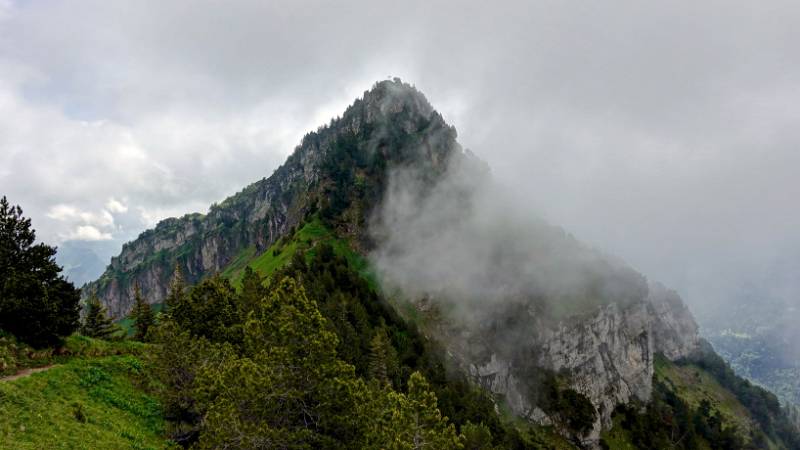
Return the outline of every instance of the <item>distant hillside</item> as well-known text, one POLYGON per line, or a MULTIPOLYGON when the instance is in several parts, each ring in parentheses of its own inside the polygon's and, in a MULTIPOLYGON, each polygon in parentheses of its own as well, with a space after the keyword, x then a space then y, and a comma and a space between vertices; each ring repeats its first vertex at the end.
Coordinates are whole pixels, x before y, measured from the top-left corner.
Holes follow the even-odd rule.
POLYGON ((105 243, 73 241, 66 241, 58 247, 58 252, 55 257, 58 263, 64 267, 64 273, 69 280, 77 286, 81 286, 96 279, 102 274, 106 267, 106 261, 99 255, 107 255, 113 252, 105 243))
POLYGON ((745 298, 747 299, 731 299, 726 308, 716 311, 713 319, 705 320, 704 333, 717 351, 731 364, 738 374, 772 390, 785 402, 800 406, 800 329, 797 325, 800 321, 800 309, 784 302, 775 300, 745 298))

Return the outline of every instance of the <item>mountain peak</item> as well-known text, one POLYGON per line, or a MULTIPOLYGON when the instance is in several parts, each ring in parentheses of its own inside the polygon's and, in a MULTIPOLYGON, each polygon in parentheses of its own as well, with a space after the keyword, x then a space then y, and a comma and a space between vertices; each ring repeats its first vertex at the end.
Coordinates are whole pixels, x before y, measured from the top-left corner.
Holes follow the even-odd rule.
POLYGON ((137 239, 124 245, 121 255, 114 257, 101 278, 87 286, 86 293, 95 290, 114 315, 125 316, 132 303, 134 285, 138 284, 143 295, 152 303, 160 302, 165 296, 175 266, 180 267, 191 284, 210 274, 219 273, 245 251, 262 252, 312 214, 319 214, 341 232, 358 241, 365 238, 365 225, 373 208, 380 202, 387 183, 387 175, 393 168, 414 168, 423 180, 435 180, 445 171, 452 156, 464 154, 456 139, 456 132, 431 105, 422 93, 413 86, 397 78, 377 82, 343 112, 342 116, 306 135, 287 161, 270 176, 248 186, 238 193, 211 207, 207 215, 191 214, 180 218, 163 220, 156 228, 143 232, 137 239))
POLYGON ((364 92, 363 100, 371 109, 377 109, 380 113, 385 114, 397 113, 405 109, 423 116, 428 117, 435 111, 423 93, 410 84, 404 82, 398 78, 394 78, 391 80, 383 80, 375 83, 371 89, 364 92))

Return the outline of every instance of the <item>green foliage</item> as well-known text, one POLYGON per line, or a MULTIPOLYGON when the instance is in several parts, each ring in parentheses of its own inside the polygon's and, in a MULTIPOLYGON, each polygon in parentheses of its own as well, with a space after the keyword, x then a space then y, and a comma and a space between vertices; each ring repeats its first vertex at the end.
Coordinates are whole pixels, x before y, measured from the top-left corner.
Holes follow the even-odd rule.
MULTIPOLYGON (((620 406, 614 413, 622 418, 618 423, 627 433, 634 448, 643 449, 661 449, 665 448, 686 449, 700 449, 704 448, 735 449, 752 448, 752 444, 745 441, 736 427, 725 423, 718 412, 712 409, 709 402, 704 401, 697 407, 693 407, 677 395, 664 383, 655 381, 652 401, 644 407, 643 412, 638 412, 636 405, 620 406)), ((609 442, 605 440, 606 448, 609 442)))
POLYGON ((747 380, 737 376, 727 363, 720 356, 716 354, 707 342, 703 342, 701 349, 692 359, 682 362, 694 364, 712 374, 716 380, 736 397, 758 423, 763 431, 767 436, 783 443, 789 448, 800 448, 800 433, 782 408, 776 396, 762 388, 752 384, 747 380))
POLYGON ((201 439, 203 448, 235 447, 248 448, 259 442, 271 442, 270 446, 298 448, 334 448, 358 435, 358 424, 351 415, 340 412, 356 410, 357 402, 351 391, 359 388, 352 369, 336 358, 336 336, 327 327, 325 320, 303 290, 294 280, 286 278, 281 281, 249 316, 245 326, 244 343, 240 357, 230 359, 201 373, 200 401, 209 406, 201 439))
MULTIPOLYGON (((620 407, 615 411, 614 422, 615 428, 604 434, 603 438, 606 448, 649 448, 704 449, 797 448, 791 434, 770 433, 755 417, 742 399, 749 399, 740 392, 732 391, 729 386, 752 392, 752 386, 731 374, 725 374, 726 365, 714 355, 700 353, 688 361, 672 363, 661 355, 656 356, 653 399, 646 406, 634 404, 620 407)), ((781 416, 772 416, 772 424, 781 423, 781 416)))
POLYGON ((379 410, 378 418, 366 440, 376 448, 399 449, 463 449, 462 437, 457 433, 454 425, 449 423, 447 418, 443 417, 437 406, 437 398, 424 376, 418 372, 414 372, 408 380, 408 393, 404 395, 393 391, 388 391, 385 402, 385 406, 379 410))
POLYGON ((228 280, 219 276, 214 276, 204 280, 192 288, 188 296, 184 296, 182 300, 171 308, 170 315, 180 327, 195 336, 202 336, 214 342, 241 342, 242 325, 236 293, 228 280))
POLYGON ((256 311, 260 304, 262 298, 267 295, 267 291, 263 284, 263 279, 258 273, 248 266, 244 270, 244 274, 242 280, 242 287, 239 296, 239 307, 241 317, 246 317, 251 311, 256 311))
POLYGON ((81 334, 89 337, 100 338, 102 339, 111 337, 118 334, 122 331, 121 327, 113 322, 112 318, 108 317, 106 309, 102 304, 96 294, 92 293, 89 297, 86 303, 86 310, 84 320, 80 330, 81 334))
POLYGON ((369 378, 377 380, 380 384, 390 384, 389 373, 394 374, 398 373, 398 368, 397 353, 390 341, 385 326, 377 329, 370 343, 370 352, 367 370, 367 374, 369 378))
POLYGON ((556 401, 555 408, 559 413, 561 420, 564 421, 569 429, 583 436, 590 431, 597 416, 596 410, 590 400, 584 395, 570 388, 560 391, 556 401))
POLYGON ((489 431, 493 444, 508 448, 526 448, 515 429, 500 422, 491 397, 459 374, 445 370, 445 351, 427 340, 411 325, 405 322, 375 290, 375 282, 368 272, 366 261, 352 250, 347 241, 339 239, 318 219, 314 218, 246 264, 238 257, 237 269, 224 272, 240 290, 237 294, 223 278, 212 277, 196 285, 168 314, 153 334, 158 349, 151 363, 159 381, 159 394, 170 422, 170 435, 180 443, 209 447, 229 445, 234 447, 283 446, 290 448, 406 448, 412 444, 383 439, 390 435, 390 423, 377 421, 412 405, 403 392, 408 391, 410 376, 418 370, 426 379, 441 419, 462 428, 468 421, 489 431))
POLYGON ((18 206, 11 206, 4 195, 0 200, 0 328, 13 334, 19 339, 36 347, 41 347, 57 344, 63 336, 69 335, 79 326, 79 291, 60 274, 62 269, 54 261, 56 249, 43 243, 35 244, 35 232, 31 227, 31 220, 22 216, 22 209, 18 206))
POLYGON ((228 267, 222 272, 222 277, 230 279, 234 287, 240 288, 242 284, 244 275, 248 267, 263 277, 269 277, 277 270, 290 264, 296 265, 295 257, 298 253, 300 257, 311 256, 314 252, 314 244, 322 242, 326 242, 334 246, 339 254, 349 253, 348 258, 361 258, 351 251, 346 242, 336 238, 332 231, 327 228, 318 218, 314 217, 297 230, 280 239, 259 255, 255 256, 255 248, 249 247, 240 253, 228 267))
POLYGON ((150 305, 142 296, 138 283, 134 287, 134 306, 130 315, 134 323, 135 330, 134 339, 141 341, 144 341, 150 328, 155 324, 155 315, 150 305))
MULTIPOLYGON (((153 387, 162 401, 166 417, 171 421, 170 434, 176 441, 202 448, 419 448, 418 444, 426 442, 434 448, 460 448, 460 437, 438 409, 435 395, 420 374, 411 377, 408 395, 391 390, 386 384, 366 384, 353 368, 336 355, 340 339, 313 299, 306 295, 303 285, 292 278, 284 276, 274 282, 254 306, 248 308, 240 339, 214 341, 219 334, 203 329, 185 329, 180 320, 183 305, 179 305, 152 332, 156 346, 149 366, 156 380, 153 387)), ((189 295, 186 303, 200 294, 204 302, 224 305, 226 301, 209 297, 229 297, 230 291, 197 285, 189 295)), ((249 273, 247 286, 261 287, 261 278, 249 273)), ((237 299, 242 302, 256 291, 242 290, 237 299)), ((378 341, 389 342, 384 330, 378 341)))
POLYGON ((0 332, 0 376, 13 375, 25 369, 36 368, 53 364, 64 363, 75 357, 98 357, 123 354, 140 355, 145 352, 144 344, 132 341, 116 340, 102 340, 75 334, 68 336, 61 347, 54 348, 34 349, 24 343, 18 341, 11 335, 0 332))
POLYGON ((200 429, 200 421, 205 411, 198 405, 196 392, 201 388, 197 381, 198 373, 204 371, 207 365, 214 364, 227 359, 232 351, 229 345, 213 343, 202 336, 193 336, 187 331, 180 328, 176 321, 168 318, 157 325, 152 332, 152 340, 156 343, 148 359, 148 368, 156 382, 151 387, 161 402, 165 417, 168 421, 168 434, 178 443, 189 444, 197 440, 200 429))
POLYGON ((115 355, 133 355, 138 357, 146 354, 149 348, 147 344, 139 342, 127 340, 105 340, 93 338, 76 334, 74 334, 66 338, 64 345, 59 351, 66 357, 73 357, 77 356, 86 357, 99 357, 115 355))
POLYGON ((461 432, 464 439, 464 450, 490 450, 494 448, 491 430, 485 424, 473 424, 472 422, 468 422, 461 427, 461 432))
POLYGON ((438 399, 440 410, 459 427, 468 421, 487 424, 498 444, 516 431, 503 425, 497 416, 492 398, 483 390, 473 385, 459 372, 445 370, 446 353, 442 348, 424 338, 413 325, 405 322, 387 302, 376 293, 363 261, 347 255, 354 253, 348 248, 338 248, 336 242, 322 241, 309 250, 306 257, 292 257, 292 264, 275 272, 272 278, 290 276, 301 280, 309 297, 316 299, 320 310, 338 337, 337 355, 355 368, 357 375, 366 379, 371 378, 370 365, 382 372, 382 364, 375 361, 382 359, 381 351, 373 351, 375 336, 384 333, 389 342, 382 342, 387 354, 386 373, 391 385, 398 390, 407 390, 407 381, 412 372, 419 371, 428 379, 438 399))

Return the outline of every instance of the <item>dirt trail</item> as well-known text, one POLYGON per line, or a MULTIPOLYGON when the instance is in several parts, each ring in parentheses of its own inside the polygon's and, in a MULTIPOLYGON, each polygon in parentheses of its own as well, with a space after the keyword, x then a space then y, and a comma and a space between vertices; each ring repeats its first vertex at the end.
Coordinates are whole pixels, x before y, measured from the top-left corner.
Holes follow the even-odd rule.
POLYGON ((17 379, 26 377, 32 374, 45 371, 57 365, 52 364, 42 367, 25 369, 13 375, 8 376, 4 377, 0 377, 0 382, 13 381, 17 379))

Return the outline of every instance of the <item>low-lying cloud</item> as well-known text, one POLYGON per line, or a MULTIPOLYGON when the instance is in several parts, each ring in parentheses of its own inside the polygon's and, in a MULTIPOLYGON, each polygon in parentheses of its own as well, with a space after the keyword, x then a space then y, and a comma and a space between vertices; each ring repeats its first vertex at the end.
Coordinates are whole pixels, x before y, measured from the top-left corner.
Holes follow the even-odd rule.
POLYGON ((584 305, 588 308, 610 302, 625 303, 644 299, 648 294, 647 280, 619 260, 587 247, 559 228, 548 224, 526 202, 498 184, 491 176, 485 164, 468 154, 455 157, 443 177, 432 186, 422 180, 413 169, 396 170, 391 173, 386 195, 371 224, 371 229, 378 247, 370 256, 385 286, 414 301, 432 298, 439 302, 456 306, 459 313, 472 317, 495 310, 512 302, 537 305, 542 308, 557 309, 563 307, 558 303, 584 305))

